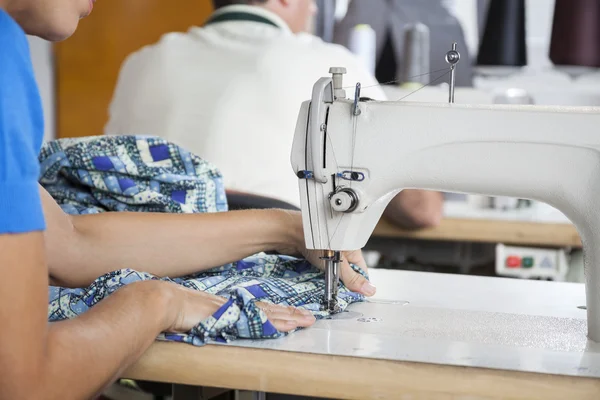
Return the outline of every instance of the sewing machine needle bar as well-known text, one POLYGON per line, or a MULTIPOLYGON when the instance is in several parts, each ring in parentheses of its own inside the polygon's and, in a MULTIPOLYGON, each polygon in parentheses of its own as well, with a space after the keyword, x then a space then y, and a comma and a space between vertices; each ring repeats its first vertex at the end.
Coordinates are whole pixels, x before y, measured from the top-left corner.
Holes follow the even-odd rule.
POLYGON ((325 292, 324 303, 323 305, 326 310, 333 313, 338 311, 337 297, 339 280, 339 267, 340 253, 328 250, 325 250, 322 258, 325 263, 325 292))
POLYGON ((333 275, 333 297, 335 301, 334 305, 335 309, 331 311, 337 311, 337 298, 338 294, 339 282, 340 268, 341 256, 339 251, 335 251, 334 254, 332 263, 333 275))

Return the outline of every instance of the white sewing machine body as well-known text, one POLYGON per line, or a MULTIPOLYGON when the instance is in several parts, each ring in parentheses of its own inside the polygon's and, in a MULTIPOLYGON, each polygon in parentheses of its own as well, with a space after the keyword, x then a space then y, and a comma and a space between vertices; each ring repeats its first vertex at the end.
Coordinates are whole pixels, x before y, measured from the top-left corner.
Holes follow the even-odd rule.
POLYGON ((582 238, 585 254, 588 337, 600 342, 600 213, 596 201, 600 196, 600 108, 531 106, 434 104, 402 102, 356 101, 345 98, 340 76, 332 78, 322 78, 314 85, 312 100, 304 103, 301 108, 294 140, 291 160, 294 171, 299 177, 300 193, 307 248, 340 251, 362 248, 366 244, 389 201, 401 190, 413 188, 495 196, 505 196, 537 200, 559 209, 575 224, 582 238))

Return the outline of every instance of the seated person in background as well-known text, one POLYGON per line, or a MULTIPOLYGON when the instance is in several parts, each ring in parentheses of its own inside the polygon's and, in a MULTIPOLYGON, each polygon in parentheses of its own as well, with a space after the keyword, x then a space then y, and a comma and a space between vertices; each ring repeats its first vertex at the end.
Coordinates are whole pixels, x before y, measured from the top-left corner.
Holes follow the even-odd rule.
MULTIPOLYGON (((0 332, 0 399, 70 399, 93 398, 137 360, 152 343, 160 332, 187 332, 226 303, 225 298, 161 280, 150 280, 132 283, 116 291, 79 317, 60 322, 48 323, 48 283, 69 287, 84 287, 100 276, 123 266, 161 276, 177 277, 228 263, 262 251, 277 251, 285 254, 302 253, 315 265, 322 265, 317 253, 305 250, 300 213, 273 209, 197 214, 135 213, 117 212, 72 216, 66 215, 47 192, 38 185, 40 167, 37 157, 43 140, 43 119, 41 101, 33 73, 26 33, 50 40, 63 40, 74 32, 80 19, 90 13, 92 4, 89 0, 0 0, 0 272, 0 313, 3 328, 0 332)), ((259 305, 276 328, 282 331, 311 326, 315 320, 310 312, 263 303, 259 305)), ((340 277, 350 290, 370 296, 376 291, 364 277, 353 270, 348 261, 366 269, 360 250, 344 254, 340 277)))
MULTIPOLYGON (((215 11, 203 27, 192 27, 187 33, 168 33, 158 42, 131 54, 123 64, 109 112, 110 116, 104 134, 141 134, 159 136, 178 144, 215 164, 222 172, 228 190, 271 197, 299 207, 298 183, 292 172, 289 156, 301 102, 310 99, 313 85, 320 77, 329 76, 329 67, 340 66, 348 69, 344 79, 349 87, 360 81, 364 88, 361 95, 385 101, 385 94, 358 59, 344 47, 323 42, 317 37, 304 32, 316 9, 313 0, 213 0, 215 11)), ((443 200, 442 193, 419 190, 404 190, 391 201, 385 213, 388 218, 405 228, 435 227, 441 219, 443 200)))

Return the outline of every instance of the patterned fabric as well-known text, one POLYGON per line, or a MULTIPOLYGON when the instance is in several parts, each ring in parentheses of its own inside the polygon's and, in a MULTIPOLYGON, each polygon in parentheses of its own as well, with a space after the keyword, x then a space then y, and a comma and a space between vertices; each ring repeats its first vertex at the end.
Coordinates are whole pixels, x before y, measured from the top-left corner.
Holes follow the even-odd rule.
POLYGON ((62 139, 45 144, 40 152, 41 176, 39 181, 66 212, 72 214, 86 214, 107 211, 126 211, 190 213, 227 211, 227 204, 222 176, 216 167, 197 156, 171 143, 159 138, 138 136, 117 136, 62 139))
MULTIPOLYGON (((205 161, 173 144, 157 138, 121 136, 75 139, 61 139, 45 145, 40 156, 42 170, 41 183, 68 214, 84 214, 112 211, 141 211, 187 213, 215 212, 228 210, 221 175, 217 169, 205 161)), ((266 314, 255 305, 255 301, 294 306, 309 310, 319 319, 330 315, 319 306, 324 294, 324 274, 304 260, 291 257, 260 253, 239 261, 183 278, 159 278, 145 272, 121 269, 99 277, 89 287, 73 289, 58 287, 49 287, 49 321, 56 321, 72 318, 83 313, 122 286, 141 280, 160 279, 225 297, 227 301, 218 311, 185 334, 161 334, 158 340, 177 341, 198 345, 213 342, 227 342, 237 338, 260 339, 283 337, 266 318, 266 314)), ((339 307, 343 310, 351 303, 364 299, 341 284, 339 290, 339 307)))
MULTIPOLYGON (((222 296, 229 300, 210 317, 200 323, 188 334, 160 334, 158 340, 177 341, 197 345, 213 342, 227 342, 237 338, 258 339, 277 338, 283 336, 266 318, 264 312, 255 306, 255 300, 283 305, 290 305, 309 310, 319 319, 330 315, 327 311, 321 310, 320 304, 324 291, 323 273, 304 260, 289 257, 261 254, 237 262, 187 277, 172 279, 160 278, 194 289, 222 296)), ((86 289, 70 289, 50 286, 49 305, 49 321, 55 321, 72 318, 83 313, 122 286, 139 280, 160 279, 150 274, 124 269, 107 274, 99 278, 86 289)), ((362 300, 362 296, 349 291, 340 285, 339 302, 341 309, 345 309, 348 304, 362 300)))

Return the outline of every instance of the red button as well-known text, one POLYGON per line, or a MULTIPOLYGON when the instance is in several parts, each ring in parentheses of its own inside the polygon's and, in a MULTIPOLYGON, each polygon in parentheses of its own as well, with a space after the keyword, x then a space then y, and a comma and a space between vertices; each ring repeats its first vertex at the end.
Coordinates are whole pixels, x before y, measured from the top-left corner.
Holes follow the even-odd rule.
POLYGON ((520 266, 521 262, 521 261, 520 257, 516 256, 508 256, 506 260, 506 266, 510 268, 517 268, 520 266))

